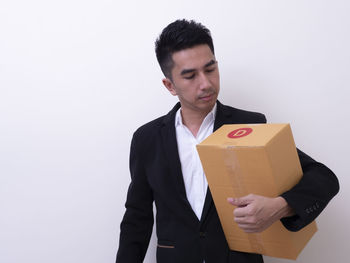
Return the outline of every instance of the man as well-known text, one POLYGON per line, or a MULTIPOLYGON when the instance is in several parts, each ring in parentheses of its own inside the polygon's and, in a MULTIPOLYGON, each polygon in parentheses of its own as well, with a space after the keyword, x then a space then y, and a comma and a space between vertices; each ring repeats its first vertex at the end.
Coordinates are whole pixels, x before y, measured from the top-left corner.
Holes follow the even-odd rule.
MULTIPOLYGON (((129 187, 126 205, 126 210, 121 226, 119 247, 116 263, 124 263, 142 262, 148 247, 153 225, 153 200, 156 206, 157 258, 158 263, 169 263, 173 262, 184 263, 224 263, 228 262, 243 263, 263 262, 262 255, 234 251, 230 251, 221 226, 195 146, 224 124, 245 123, 266 123, 264 114, 245 111, 223 105, 217 99, 220 87, 218 63, 215 58, 214 47, 209 30, 202 25, 193 21, 177 20, 166 27, 156 41, 156 55, 165 77, 162 82, 172 95, 178 96, 179 102, 168 114, 150 122, 139 128, 134 134, 131 145, 130 160, 131 183, 129 187)), ((274 198, 252 195, 241 197, 228 197, 228 202, 235 206, 232 224, 238 224, 245 232, 261 232, 277 220, 281 220, 285 227, 292 231, 297 231, 315 219, 339 189, 338 181, 334 174, 324 165, 315 161, 302 152, 298 151, 304 175, 301 180, 295 187, 278 197, 274 198)))

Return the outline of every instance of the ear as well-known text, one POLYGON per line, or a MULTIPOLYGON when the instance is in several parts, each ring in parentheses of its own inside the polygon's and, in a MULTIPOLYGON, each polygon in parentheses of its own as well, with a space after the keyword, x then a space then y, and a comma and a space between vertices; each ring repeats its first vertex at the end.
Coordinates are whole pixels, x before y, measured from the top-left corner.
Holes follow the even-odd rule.
POLYGON ((163 84, 174 97, 175 95, 176 97, 177 93, 175 89, 175 87, 172 81, 168 78, 163 78, 165 79, 162 79, 163 84))

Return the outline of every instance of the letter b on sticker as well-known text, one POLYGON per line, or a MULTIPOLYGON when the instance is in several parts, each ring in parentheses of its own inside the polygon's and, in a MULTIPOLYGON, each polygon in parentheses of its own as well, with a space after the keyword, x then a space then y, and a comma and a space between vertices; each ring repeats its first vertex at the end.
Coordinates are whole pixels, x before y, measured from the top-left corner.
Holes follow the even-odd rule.
POLYGON ((228 137, 233 139, 238 138, 240 138, 248 135, 253 131, 252 128, 240 128, 238 129, 237 129, 231 132, 227 135, 228 137))

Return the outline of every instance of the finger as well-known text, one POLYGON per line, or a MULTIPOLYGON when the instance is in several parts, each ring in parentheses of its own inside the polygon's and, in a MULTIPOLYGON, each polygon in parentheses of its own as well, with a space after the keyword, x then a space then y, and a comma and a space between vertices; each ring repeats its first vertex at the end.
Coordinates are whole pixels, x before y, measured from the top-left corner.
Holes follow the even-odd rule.
POLYGON ((239 198, 235 198, 238 200, 236 200, 239 204, 239 206, 245 206, 251 204, 256 198, 256 196, 252 194, 250 194, 239 198))
POLYGON ((236 198, 228 197, 230 198, 227 198, 228 203, 233 204, 231 205, 237 206, 237 203, 236 198))
POLYGON ((245 217, 250 216, 250 213, 251 209, 247 206, 243 207, 239 207, 234 209, 233 213, 235 217, 245 217))
POLYGON ((227 201, 231 204, 235 206, 241 207, 239 206, 244 206, 248 205, 251 201, 249 198, 245 197, 241 197, 239 198, 228 198, 227 201))
POLYGON ((244 224, 248 225, 250 224, 251 226, 252 222, 246 217, 234 217, 234 221, 238 224, 244 224))
POLYGON ((254 233, 259 231, 257 227, 251 225, 243 224, 238 224, 238 227, 244 231, 244 232, 249 233, 254 233))

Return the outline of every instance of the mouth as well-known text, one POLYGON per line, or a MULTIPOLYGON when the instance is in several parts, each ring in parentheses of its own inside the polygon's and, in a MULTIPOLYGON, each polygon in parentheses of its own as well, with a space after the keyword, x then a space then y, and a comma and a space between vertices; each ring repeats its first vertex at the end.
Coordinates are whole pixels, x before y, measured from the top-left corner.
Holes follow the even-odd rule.
POLYGON ((213 92, 212 94, 210 94, 203 96, 199 96, 199 99, 205 101, 210 101, 214 96, 213 92))

